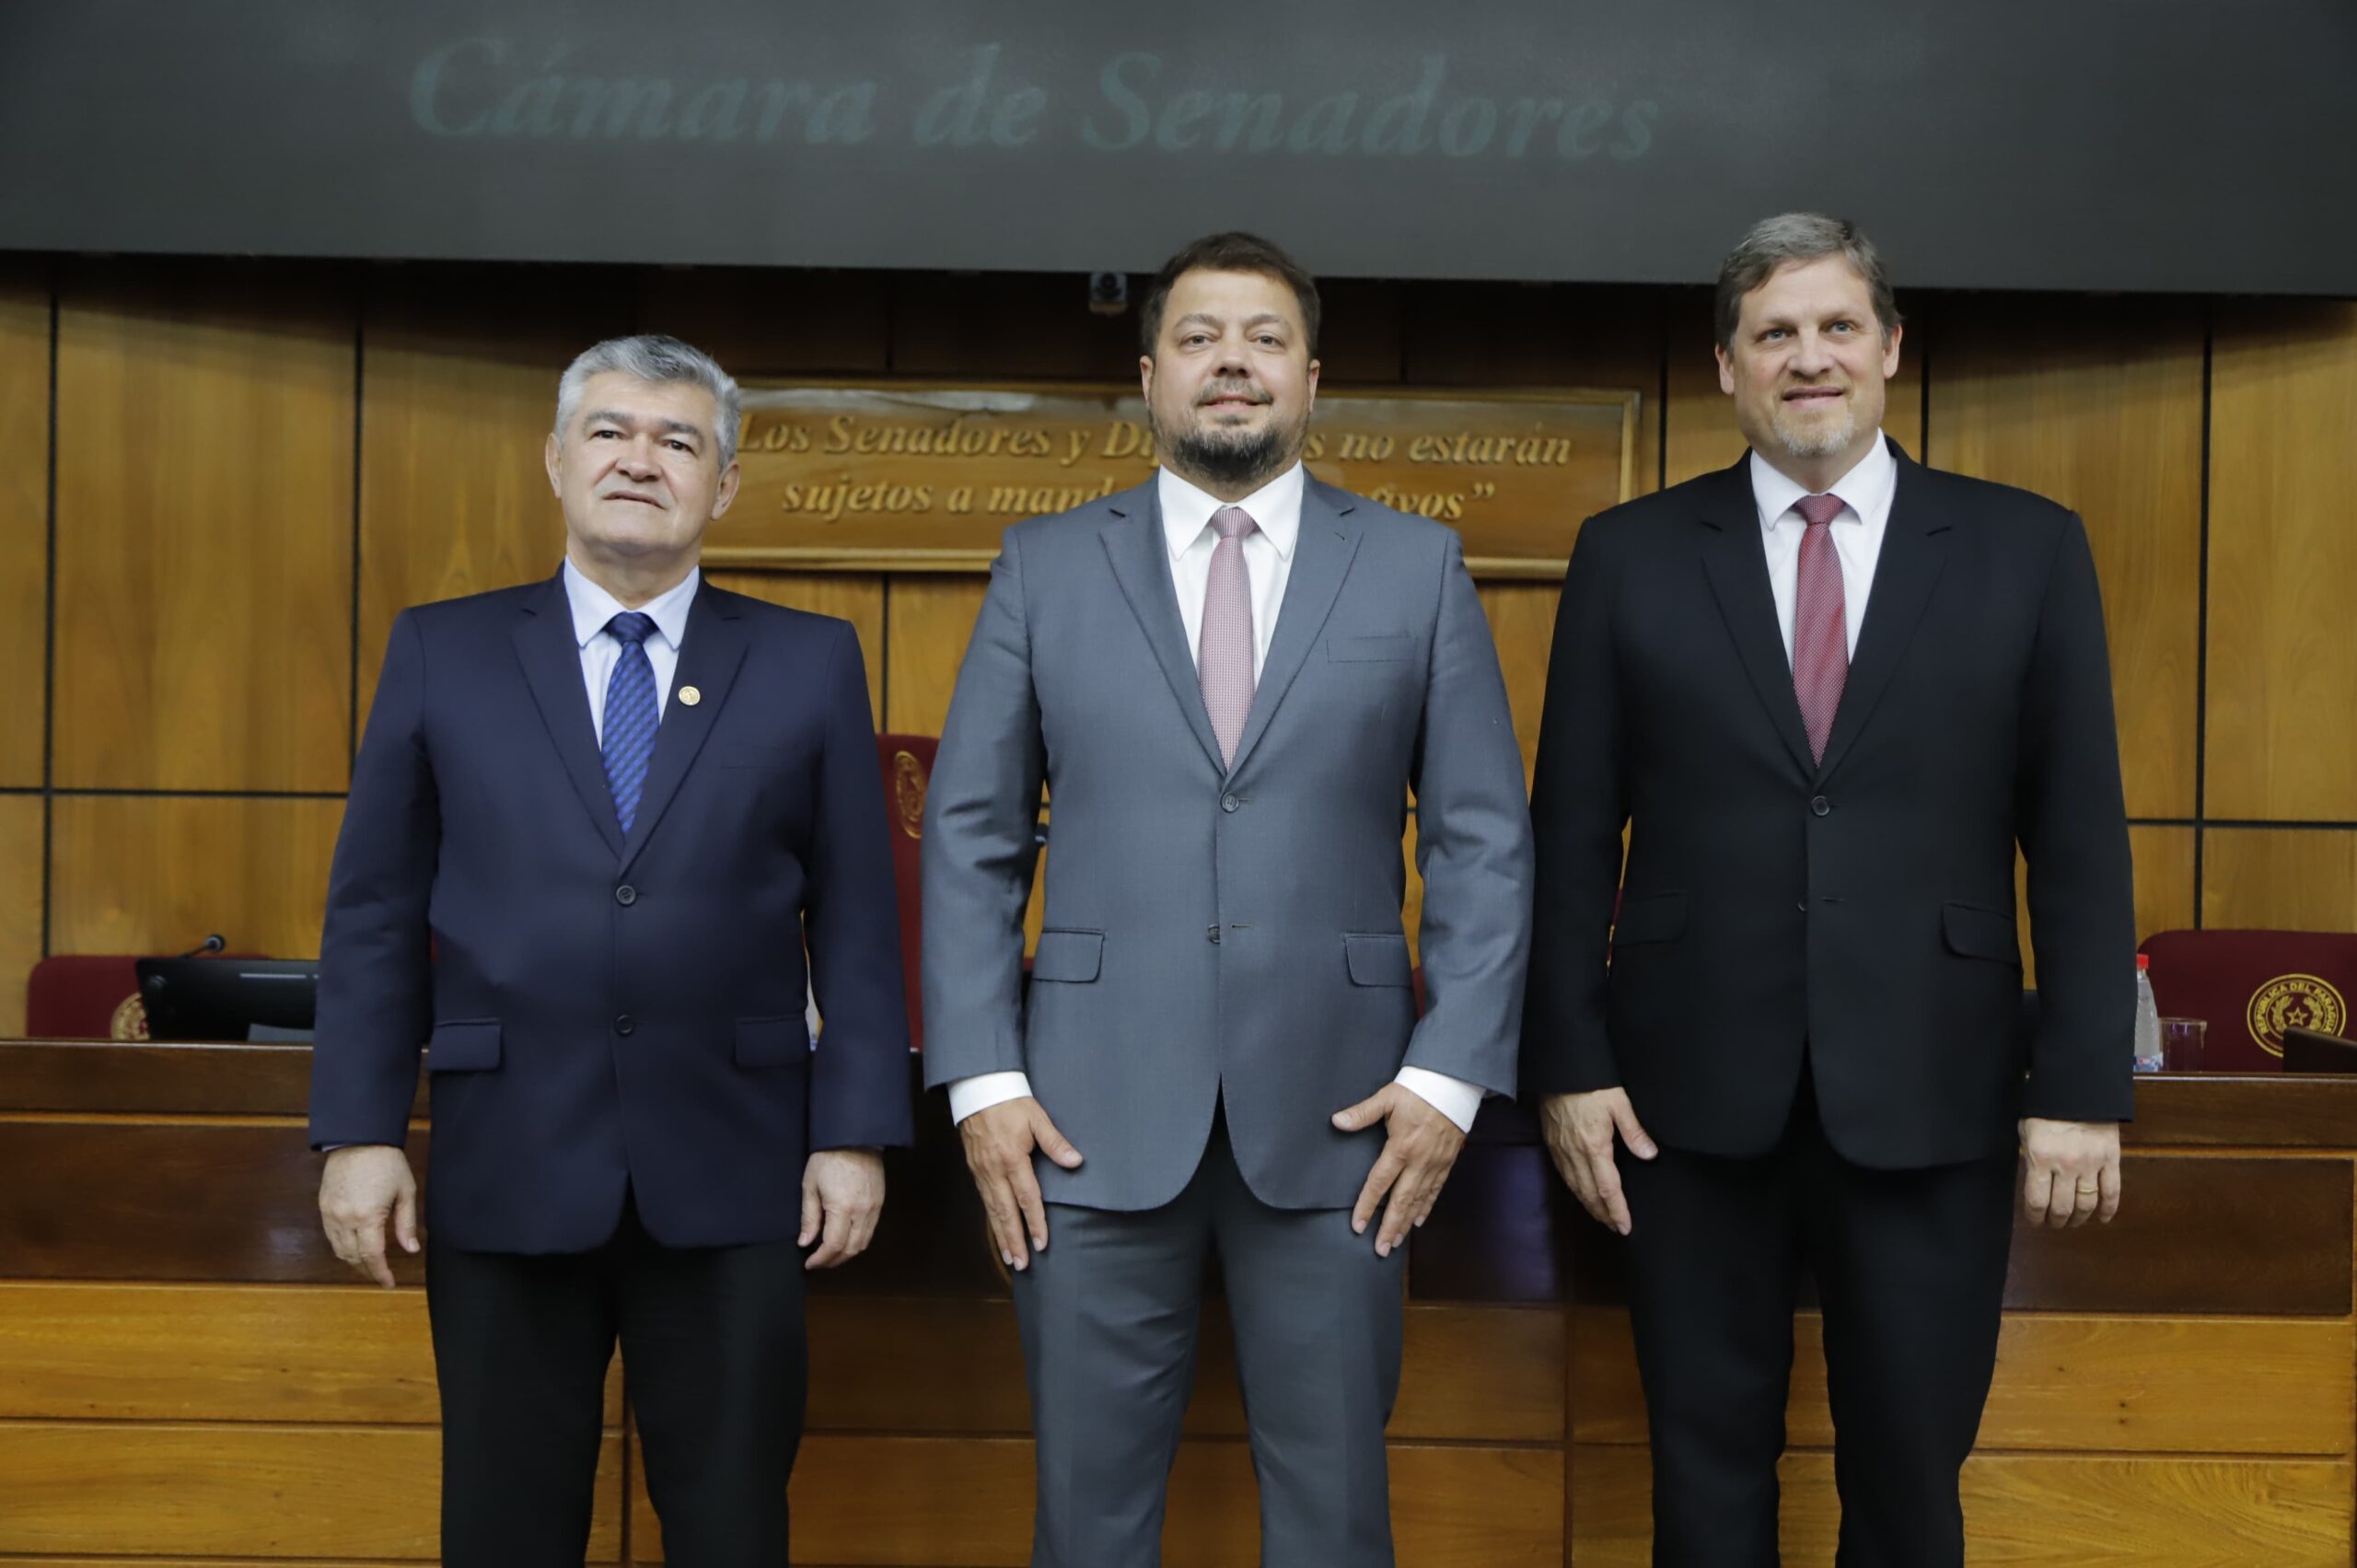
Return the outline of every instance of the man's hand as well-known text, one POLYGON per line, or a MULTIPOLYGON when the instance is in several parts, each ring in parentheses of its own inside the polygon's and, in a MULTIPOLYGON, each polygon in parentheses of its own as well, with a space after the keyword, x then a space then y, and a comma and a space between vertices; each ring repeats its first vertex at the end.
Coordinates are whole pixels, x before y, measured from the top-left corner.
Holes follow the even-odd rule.
POLYGON ((1004 1262, 1016 1271, 1027 1269, 1031 1250, 1045 1249, 1049 1240, 1044 1202, 1031 1161, 1036 1149, 1067 1170, 1080 1166, 1084 1156, 1061 1134, 1036 1098, 1028 1096, 1002 1101, 978 1110, 958 1124, 966 1155, 1004 1262))
POLYGON ((1353 1232, 1363 1235, 1379 1205, 1384 1211, 1375 1247, 1377 1257, 1385 1257, 1406 1239, 1409 1230, 1425 1223, 1467 1137, 1449 1118, 1418 1095, 1395 1082, 1385 1086, 1373 1096, 1335 1114, 1330 1121, 1340 1131, 1355 1132, 1381 1121, 1387 1126, 1385 1148, 1364 1182, 1352 1214, 1353 1232))
POLYGON ((417 1185, 402 1149, 389 1145, 355 1144, 328 1154, 320 1183, 319 1202, 326 1237, 338 1257, 388 1289, 397 1284, 386 1258, 386 1231, 389 1217, 396 1238, 405 1252, 417 1253, 417 1185))
POLYGON ((1541 1126, 1549 1152, 1559 1173, 1591 1217, 1626 1237, 1633 1227, 1614 1155, 1615 1134, 1639 1159, 1653 1160, 1658 1150, 1639 1122, 1625 1090, 1617 1086, 1595 1091, 1552 1095, 1541 1101, 1541 1126))
POLYGON ((820 1244, 806 1260, 806 1270, 832 1268, 865 1250, 874 1236, 885 1198, 885 1173, 881 1152, 862 1147, 815 1151, 808 1156, 802 1186, 802 1228, 796 1245, 807 1247, 816 1239, 820 1244))
POLYGON ((2119 1209, 2123 1191, 2119 1123, 2062 1121, 2026 1117, 2018 1123, 2023 1157, 2025 1211, 2030 1224, 2054 1229, 2080 1227, 2091 1218, 2108 1224, 2119 1209))

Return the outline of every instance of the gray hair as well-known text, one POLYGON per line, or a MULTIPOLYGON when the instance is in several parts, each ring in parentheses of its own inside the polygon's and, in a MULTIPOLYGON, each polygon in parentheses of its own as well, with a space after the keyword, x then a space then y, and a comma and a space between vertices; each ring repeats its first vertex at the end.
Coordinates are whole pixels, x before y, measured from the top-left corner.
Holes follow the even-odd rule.
POLYGON ((648 383, 686 383, 711 392, 718 408, 716 437, 720 470, 725 470, 735 459, 741 417, 741 397, 737 382, 708 354, 676 338, 660 334, 642 334, 602 341, 573 359, 560 379, 554 432, 560 446, 579 408, 587 381, 602 373, 618 372, 648 383))
POLYGON ((1872 306, 1887 339, 1901 321, 1883 261, 1871 240, 1852 222, 1813 213, 1786 213, 1761 220, 1750 229, 1720 266, 1715 293, 1716 338, 1721 347, 1730 349, 1740 319, 1741 301, 1787 263, 1810 261, 1839 253, 1868 285, 1872 306))

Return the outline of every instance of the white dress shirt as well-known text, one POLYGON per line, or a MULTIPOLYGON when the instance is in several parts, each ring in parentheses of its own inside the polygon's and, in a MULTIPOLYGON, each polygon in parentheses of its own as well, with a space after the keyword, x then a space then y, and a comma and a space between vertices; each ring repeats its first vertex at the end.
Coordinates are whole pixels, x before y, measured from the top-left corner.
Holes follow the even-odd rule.
MULTIPOLYGON (((1894 495, 1898 467, 1879 430, 1870 450, 1842 478, 1828 488, 1845 504, 1829 527, 1841 570, 1848 653, 1853 660, 1894 495)), ((1749 458, 1749 472, 1763 534, 1769 575, 1788 663, 1793 656, 1799 550, 1808 524, 1794 507, 1810 492, 1778 470, 1754 451, 1749 458)))
MULTIPOLYGON (((1219 537, 1211 525, 1213 515, 1231 504, 1242 507, 1259 526, 1241 541, 1251 602, 1256 683, 1264 667, 1299 535, 1306 471, 1298 463, 1239 503, 1225 503, 1165 468, 1157 473, 1157 498, 1190 658, 1198 660, 1210 563, 1219 537)), ((1403 1065, 1395 1080, 1448 1117, 1460 1130, 1469 1132, 1484 1092, 1480 1086, 1423 1068, 1403 1065)), ((947 1089, 953 1119, 957 1122, 991 1105, 1032 1094, 1026 1073, 1004 1070, 951 1082, 947 1089)))
MULTIPOLYGON (((570 607, 593 724, 600 747, 607 690, 623 645, 606 629, 611 619, 628 609, 581 573, 568 557, 561 571, 570 607)), ((653 670, 659 720, 668 705, 690 608, 700 583, 700 569, 692 568, 682 582, 637 610, 654 619, 655 628, 643 644, 653 670)))

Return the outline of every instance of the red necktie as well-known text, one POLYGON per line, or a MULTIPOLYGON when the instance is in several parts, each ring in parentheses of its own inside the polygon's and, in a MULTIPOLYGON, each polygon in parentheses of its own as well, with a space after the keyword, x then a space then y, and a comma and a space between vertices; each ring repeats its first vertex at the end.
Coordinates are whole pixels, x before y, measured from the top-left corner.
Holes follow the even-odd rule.
POLYGON ((1840 564, 1829 528, 1845 504, 1831 493, 1802 497, 1794 505, 1807 524, 1799 552, 1794 608, 1793 667, 1796 695, 1814 758, 1821 765, 1845 682, 1849 662, 1844 590, 1840 564))

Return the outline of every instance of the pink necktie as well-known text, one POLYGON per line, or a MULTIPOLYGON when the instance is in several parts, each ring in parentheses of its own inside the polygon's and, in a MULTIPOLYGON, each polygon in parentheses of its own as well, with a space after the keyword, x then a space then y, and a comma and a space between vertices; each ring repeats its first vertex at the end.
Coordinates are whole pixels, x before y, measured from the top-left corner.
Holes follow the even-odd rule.
POLYGON ((1254 644, 1249 584, 1242 549, 1243 539, 1258 528, 1255 520, 1241 508, 1231 506, 1216 511, 1210 522, 1219 537, 1210 564, 1198 650, 1199 684, 1225 765, 1231 765, 1248 714, 1255 689, 1254 644))
POLYGON ((1794 631, 1793 667, 1796 695, 1814 759, 1821 764, 1845 683, 1849 661, 1843 579, 1829 527, 1845 504, 1831 493, 1802 497, 1794 505, 1807 524, 1798 556, 1794 631))

